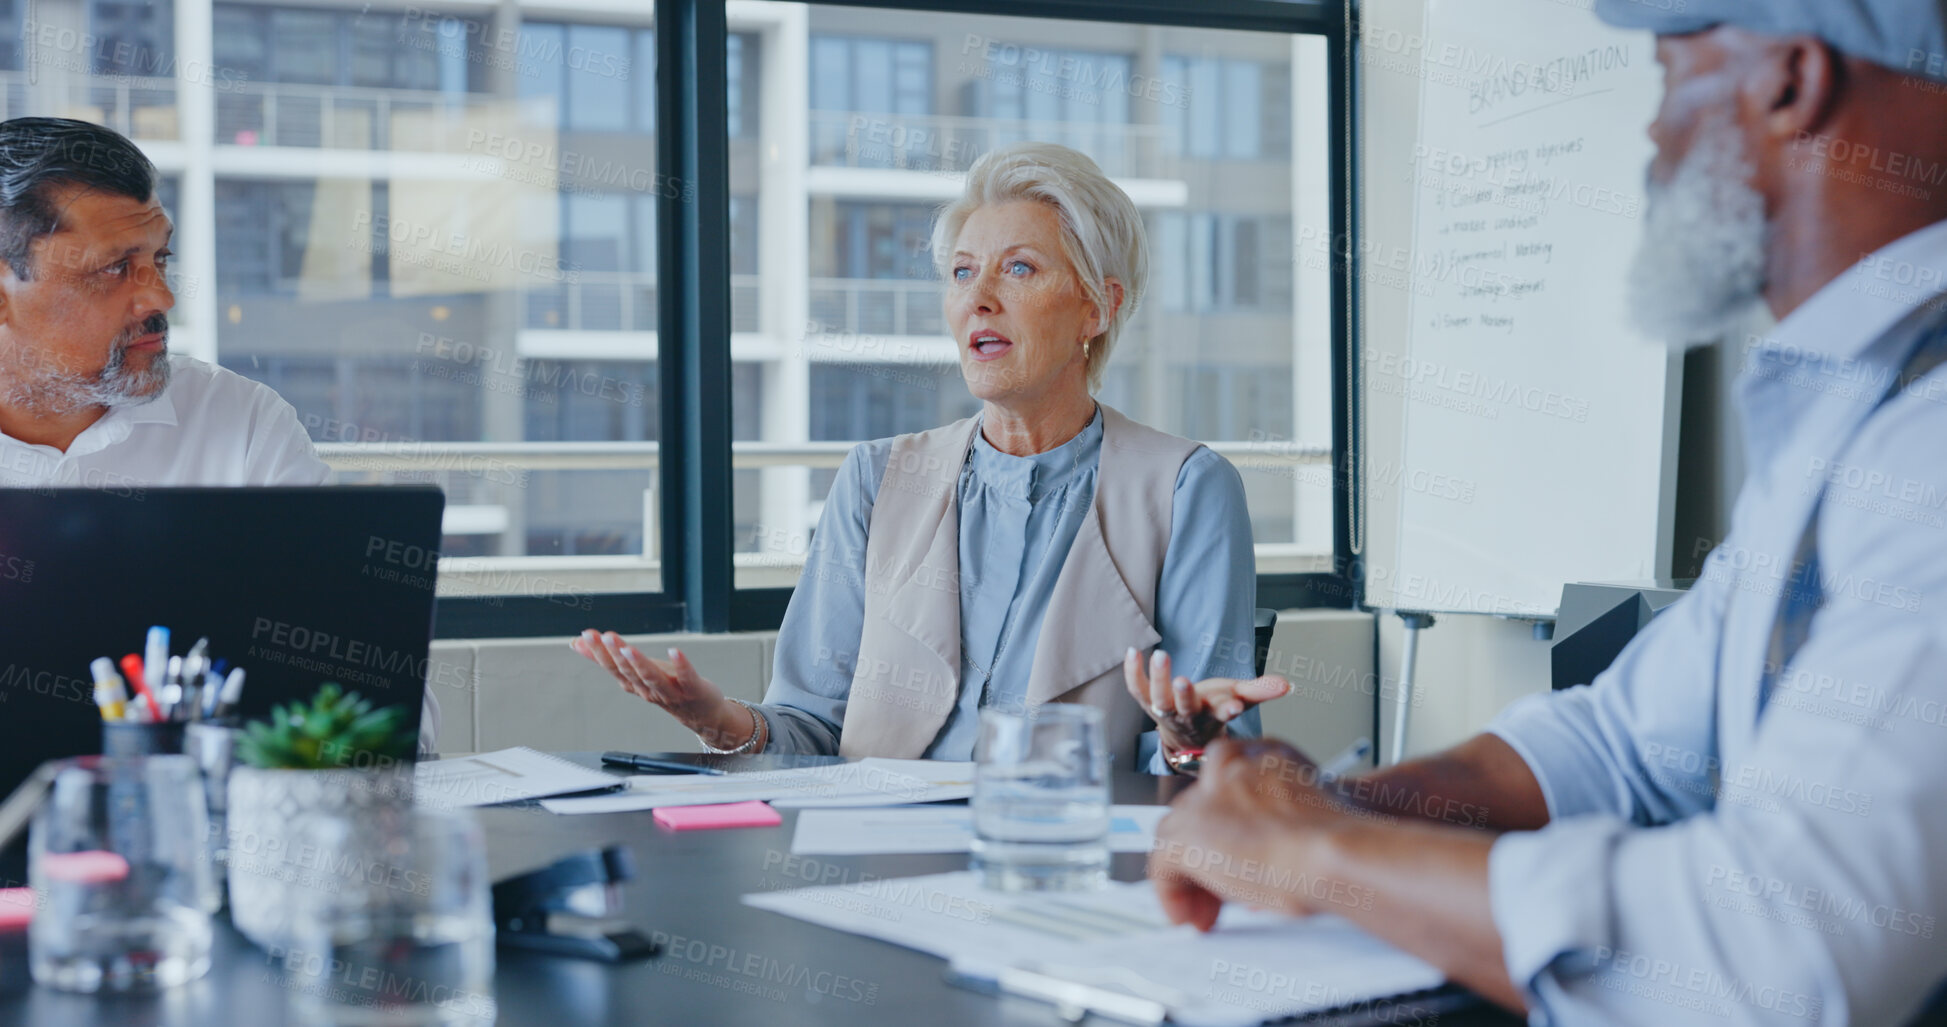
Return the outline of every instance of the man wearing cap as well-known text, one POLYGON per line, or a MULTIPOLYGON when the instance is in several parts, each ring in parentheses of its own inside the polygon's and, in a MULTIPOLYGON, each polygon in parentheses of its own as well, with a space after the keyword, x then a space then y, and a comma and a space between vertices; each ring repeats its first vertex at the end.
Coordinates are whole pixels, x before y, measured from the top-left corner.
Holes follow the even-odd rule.
POLYGON ((1161 829, 1150 872, 1172 917, 1208 928, 1225 901, 1345 916, 1441 968, 1452 979, 1540 1023, 1904 1023, 1926 1013, 1947 969, 1947 602, 1947 153, 1947 13, 1937 0, 1595 0, 1596 13, 1616 26, 1654 30, 1667 91, 1650 133, 1656 143, 1643 248, 1628 286, 1640 320, 1678 345, 1724 337, 1762 300, 1779 322, 1753 342, 1737 394, 1751 470, 1724 538, 1689 594, 1651 623, 1593 684, 1514 703, 1483 734, 1444 753, 1320 788, 1314 765, 1291 747, 1265 741, 1218 744, 1161 829))

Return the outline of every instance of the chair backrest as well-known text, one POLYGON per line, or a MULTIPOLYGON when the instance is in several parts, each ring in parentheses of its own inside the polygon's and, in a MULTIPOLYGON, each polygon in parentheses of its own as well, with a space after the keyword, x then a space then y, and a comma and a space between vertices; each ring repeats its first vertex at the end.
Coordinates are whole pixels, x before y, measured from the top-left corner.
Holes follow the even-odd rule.
POLYGON ((1278 616, 1277 610, 1258 607, 1255 611, 1254 631, 1255 641, 1255 675, 1263 676, 1267 667, 1269 649, 1278 616))

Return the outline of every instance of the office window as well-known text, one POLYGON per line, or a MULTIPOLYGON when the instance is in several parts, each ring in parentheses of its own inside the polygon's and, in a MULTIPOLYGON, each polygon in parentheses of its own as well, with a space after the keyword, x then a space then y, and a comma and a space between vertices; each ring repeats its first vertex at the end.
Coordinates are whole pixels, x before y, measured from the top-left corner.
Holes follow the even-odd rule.
POLYGON ((925 115, 934 111, 934 45, 931 41, 898 40, 865 36, 814 34, 811 40, 809 96, 813 163, 866 167, 905 167, 916 154, 923 158, 927 149, 923 139, 901 134, 901 140, 888 139, 878 130, 886 126, 884 117, 873 118, 866 115, 925 115))
POLYGON ((726 54, 727 76, 726 104, 730 137, 734 139, 754 138, 758 130, 759 99, 757 73, 761 65, 761 57, 758 53, 759 38, 756 34, 732 32, 728 37, 726 54))
POLYGON ((1126 131, 1131 115, 1131 93, 1117 85, 1131 82, 1136 64, 1130 55, 1088 51, 1036 48, 1032 54, 1024 50, 1011 61, 1003 50, 988 73, 962 86, 964 114, 992 121, 985 128, 983 149, 1029 140, 1057 142, 1091 154, 1109 175, 1127 173, 1142 157, 1127 148, 1140 140, 1126 131))
POLYGON ((521 561, 554 556, 542 584, 551 593, 659 590, 656 454, 660 400, 656 370, 655 207, 666 187, 655 170, 652 12, 635 19, 516 21, 511 35, 487 30, 501 22, 477 10, 316 8, 217 3, 210 14, 215 60, 239 78, 238 88, 218 91, 216 135, 193 146, 276 147, 276 159, 254 158, 249 175, 216 174, 211 349, 221 364, 279 389, 345 482, 432 481, 448 492, 447 537, 442 592, 468 594, 537 588, 521 561), (328 151, 407 149, 443 152, 441 161, 375 166, 365 177, 319 177, 317 158, 285 154, 294 148, 328 151), (580 558, 602 561, 599 572, 581 570, 580 558))
POLYGON ((631 91, 625 75, 631 52, 628 30, 605 26, 571 25, 567 32, 568 45, 565 73, 566 126, 573 129, 595 131, 622 131, 631 127, 631 91))
MULTIPOLYGON (((636 73, 629 76, 635 84, 635 125, 640 132, 653 134, 655 129, 656 109, 655 78, 653 74, 636 73)), ((635 45, 632 68, 653 69, 655 65, 655 39, 653 31, 644 30, 634 34, 635 45)))
POLYGON ((1186 86, 1181 102, 1165 105, 1163 123, 1169 128, 1176 153, 1190 158, 1218 160, 1285 160, 1289 158, 1293 82, 1290 62, 1172 54, 1161 61, 1163 77, 1186 86))
POLYGON ((563 73, 559 55, 565 50, 566 26, 558 23, 524 22, 519 30, 518 53, 529 55, 525 61, 517 66, 517 89, 520 97, 546 100, 550 105, 545 112, 547 119, 559 116, 552 106, 559 103, 562 92, 563 73))
POLYGON ((1292 302, 1292 236, 1289 217, 1165 211, 1156 215, 1151 225, 1152 271, 1161 286, 1156 295, 1166 310, 1207 314, 1290 311, 1292 302))
MULTIPOLYGON (((23 37, 22 12, 28 0, 0 0, 0 70, 15 71, 22 68, 23 37)), ((9 105, 5 113, 7 117, 19 116, 21 104, 9 98, 9 105)))
MULTIPOLYGON (((649 6, 395 5, 217 0, 197 27, 169 0, 85 0, 39 10, 98 39, 32 85, 4 91, 6 116, 79 113, 155 146, 165 200, 181 227, 172 344, 279 389, 343 482, 436 482, 449 496, 442 594, 660 592, 661 433, 658 214, 671 190, 726 190, 729 267, 731 381, 728 402, 739 586, 793 584, 793 555, 764 552, 759 538, 807 535, 849 444, 948 422, 978 409, 961 380, 928 250, 932 215, 982 153, 1027 138, 1061 142, 1086 152, 1135 196, 1153 236, 1151 290, 1108 369, 1100 397, 1150 425, 1206 439, 1244 470, 1263 570, 1310 569, 1330 547, 1330 494, 1263 439, 1316 444, 1331 437, 1326 271, 1290 259, 1298 225, 1328 223, 1324 37, 817 5, 730 4, 723 98, 731 161, 718 181, 674 182, 659 168, 655 17, 649 6), (189 32, 208 32, 211 81, 193 80, 173 53, 189 32), (186 135, 177 94, 208 89, 215 124, 186 135)), ((23 82, 23 0, 0 0, 0 68, 23 82)))
POLYGON ((846 36, 818 35, 812 39, 811 102, 814 109, 854 112, 928 113, 932 105, 932 46, 929 42, 846 36))
POLYGON ((561 127, 570 131, 600 133, 653 133, 655 100, 653 83, 654 39, 653 29, 573 23, 528 22, 520 29, 519 95, 543 99, 557 106, 561 127))
POLYGON ((537 359, 529 361, 522 378, 531 386, 524 392, 525 438, 530 441, 654 441, 659 437, 660 395, 655 361, 568 361, 537 359))
MULTIPOLYGON (((326 85, 408 91, 482 92, 490 88, 486 72, 479 67, 488 55, 481 43, 486 23, 478 19, 414 7, 403 11, 313 9, 218 2, 212 9, 212 48, 217 68, 230 73, 229 91, 255 92, 255 86, 268 83, 326 85)), ((293 98, 319 95, 289 90, 278 95, 293 98)))
POLYGON ((173 49, 173 5, 168 2, 140 2, 136 0, 94 0, 89 10, 94 46, 93 53, 94 73, 106 76, 169 77, 173 74, 170 59, 173 49))
POLYGON ((934 276, 927 246, 935 207, 922 204, 840 200, 834 203, 816 203, 812 206, 813 238, 829 235, 829 243, 818 246, 810 258, 814 276, 859 279, 930 279, 934 276))
POLYGON ((390 11, 263 6, 220 2, 212 7, 211 41, 216 108, 216 143, 240 146, 308 147, 347 150, 386 149, 452 151, 461 149, 469 128, 481 128, 495 112, 496 102, 490 95, 493 66, 512 57, 486 46, 488 21, 416 7, 390 11))
POLYGON ((297 83, 322 84, 334 83, 343 71, 349 80, 349 69, 340 66, 337 42, 340 18, 332 12, 288 9, 271 9, 264 12, 268 19, 270 46, 266 70, 275 81, 297 83))
MULTIPOLYGON (((217 264, 219 292, 244 296, 297 296, 306 285, 317 287, 327 275, 315 258, 308 276, 305 263, 313 249, 311 235, 314 206, 322 184, 316 181, 267 181, 224 178, 217 182, 217 264)), ((335 269, 340 279, 362 283, 371 277, 370 249, 361 253, 355 252, 335 269)), ((326 195, 342 191, 343 183, 322 183, 326 195)))
MULTIPOLYGON (((1302 474, 1296 445, 1330 444, 1329 315, 1325 270, 1292 260, 1294 226, 1304 217, 1323 222, 1323 184, 1329 172, 1324 128, 1326 50, 1282 35, 902 11, 892 39, 884 12, 819 4, 806 7, 811 148, 807 168, 763 162, 763 148, 732 150, 731 181, 778 193, 756 228, 765 239, 804 237, 808 249, 798 269, 759 262, 757 246, 732 234, 733 265, 769 271, 759 281, 779 310, 806 310, 804 322, 763 324, 739 361, 764 368, 765 393, 733 393, 736 412, 755 411, 770 446, 804 445, 801 465, 755 464, 736 474, 740 587, 785 586, 794 580, 793 554, 765 548, 811 531, 845 444, 934 427, 979 409, 961 378, 928 248, 934 211, 959 190, 965 169, 987 151, 1025 139, 1053 141, 1081 150, 1130 190, 1151 229, 1151 290, 1119 341, 1099 397, 1140 421, 1211 443, 1241 467, 1264 572, 1312 569, 1332 545, 1329 476, 1302 474), (1308 116, 1309 146, 1291 145, 1293 104, 1308 116), (763 530, 740 534, 752 510, 763 530), (1247 170, 1216 163, 1243 159, 1257 162, 1247 170), (803 195, 801 212, 783 201, 803 195)), ((762 14, 753 12, 732 31, 759 28, 762 14)), ((747 213, 733 200, 733 225, 747 213)))

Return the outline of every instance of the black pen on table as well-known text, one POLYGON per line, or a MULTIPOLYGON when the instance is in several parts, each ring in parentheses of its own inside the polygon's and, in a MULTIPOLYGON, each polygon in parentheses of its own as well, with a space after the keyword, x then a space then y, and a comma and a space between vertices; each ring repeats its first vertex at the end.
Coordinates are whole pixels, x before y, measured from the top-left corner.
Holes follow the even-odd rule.
POLYGON ((633 769, 657 771, 669 773, 687 773, 709 775, 723 775, 727 772, 717 768, 619 751, 605 751, 600 760, 605 765, 629 767, 633 769))

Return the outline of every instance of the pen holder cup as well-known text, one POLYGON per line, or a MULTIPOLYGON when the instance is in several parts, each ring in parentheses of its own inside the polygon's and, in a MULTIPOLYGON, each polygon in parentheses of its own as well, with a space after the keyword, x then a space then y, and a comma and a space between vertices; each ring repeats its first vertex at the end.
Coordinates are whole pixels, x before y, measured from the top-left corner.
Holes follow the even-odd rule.
POLYGON ((103 721, 102 755, 113 757, 132 757, 182 754, 184 750, 184 731, 186 724, 182 722, 137 722, 103 721))
POLYGON ((35 906, 34 892, 26 888, 0 888, 0 996, 24 991, 32 984, 28 968, 29 956, 27 920, 31 919, 35 906))
POLYGON ((241 731, 236 726, 212 721, 200 721, 185 724, 183 751, 193 759, 200 770, 204 786, 210 836, 209 851, 219 868, 218 879, 221 890, 227 895, 228 825, 228 786, 230 773, 235 764, 235 742, 241 731))

